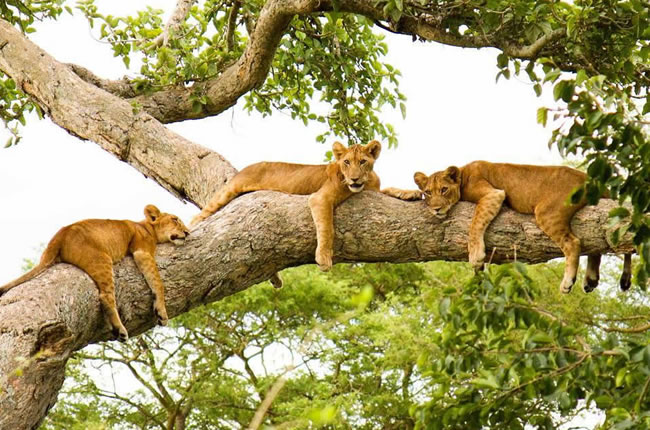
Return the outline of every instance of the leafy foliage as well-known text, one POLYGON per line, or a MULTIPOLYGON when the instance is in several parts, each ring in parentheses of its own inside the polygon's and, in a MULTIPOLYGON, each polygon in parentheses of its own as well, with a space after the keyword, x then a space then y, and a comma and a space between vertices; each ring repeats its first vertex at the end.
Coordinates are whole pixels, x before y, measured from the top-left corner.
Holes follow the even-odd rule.
MULTIPOLYGON (((13 80, 0 71, 0 118, 11 135, 4 145, 8 147, 16 144, 20 141, 19 125, 25 126, 26 122, 25 114, 34 111, 42 118, 42 114, 38 105, 33 102, 18 88, 13 80)), ((63 11, 62 5, 64 0, 35 1, 31 0, 24 1, 17 0, 2 0, 0 4, 0 15, 3 19, 19 28, 27 34, 36 31, 33 25, 36 20, 42 20, 47 18, 56 19, 63 11)))
POLYGON ((497 267, 472 279, 461 291, 448 287, 440 304, 442 323, 441 332, 432 340, 440 346, 440 353, 427 359, 423 366, 434 378, 433 382, 439 387, 429 401, 419 406, 416 414, 427 428, 469 428, 520 429, 528 428, 551 429, 571 419, 582 410, 603 411, 606 418, 601 428, 649 428, 650 400, 647 396, 650 350, 648 346, 647 301, 638 297, 573 295, 561 297, 555 286, 544 285, 539 275, 549 276, 544 271, 529 271, 519 263, 497 267))
MULTIPOLYGON (((77 419, 98 419, 110 428, 154 428, 163 426, 171 417, 183 415, 188 428, 221 428, 246 427, 268 389, 287 368, 277 358, 282 356, 296 368, 268 413, 268 423, 289 428, 309 428, 313 425, 332 425, 338 428, 372 428, 389 423, 395 428, 413 428, 413 421, 409 414, 412 397, 427 390, 415 366, 418 352, 435 347, 427 341, 433 334, 435 318, 430 318, 420 295, 429 270, 417 265, 362 265, 335 268, 332 274, 324 275, 311 266, 284 272, 285 287, 279 290, 263 284, 174 320, 175 328, 156 330, 123 344, 110 342, 79 352, 69 367, 70 377, 62 393, 63 399, 48 417, 44 429, 64 429, 77 419), (122 381, 132 380, 128 387, 110 385, 111 373, 122 381), (104 384, 97 383, 96 374, 106 368, 104 384)), ((428 290, 425 297, 436 293, 428 290)))
MULTIPOLYGON (((379 120, 378 114, 384 105, 395 107, 399 103, 405 113, 404 97, 397 89, 399 73, 395 68, 380 61, 380 57, 386 54, 387 48, 382 41, 383 37, 372 32, 373 22, 363 17, 331 13, 321 17, 295 17, 287 31, 291 37, 283 38, 276 52, 271 72, 261 87, 255 89, 246 96, 245 109, 269 115, 275 110, 286 112, 306 125, 312 122, 327 124, 327 130, 316 138, 321 142, 331 135, 342 136, 353 142, 368 142, 378 135, 387 140, 390 146, 396 145, 395 129, 379 120), (324 103, 313 103, 314 98, 324 103)), ((148 8, 135 16, 117 17, 101 14, 92 0, 84 0, 78 5, 93 26, 100 22, 100 37, 113 45, 114 56, 120 56, 128 68, 134 55, 139 54, 141 78, 136 81, 138 91, 154 91, 165 86, 198 82, 216 77, 241 56, 254 26, 253 17, 259 15, 263 2, 206 1, 201 7, 194 6, 187 20, 175 30, 167 45, 161 46, 152 42, 162 31, 161 11, 148 8)), ((208 101, 203 94, 196 93, 195 109, 199 111, 208 101)))
MULTIPOLYGON (((246 428, 260 402, 281 374, 288 380, 268 411, 265 423, 279 429, 335 428, 340 429, 489 428, 493 429, 556 428, 585 412, 603 418, 602 428, 649 428, 650 400, 647 396, 650 369, 647 316, 650 306, 641 290, 622 296, 605 287, 589 295, 577 292, 561 296, 557 287, 562 275, 562 265, 554 264, 527 267, 521 264, 497 266, 475 277, 466 264, 432 263, 395 265, 337 265, 329 275, 307 266, 284 272, 286 287, 277 291, 265 283, 174 320, 174 328, 153 331, 123 345, 111 342, 79 352, 69 369, 70 377, 60 400, 42 428, 50 430, 66 428, 82 420, 105 423, 108 428, 155 428, 179 418, 189 428, 246 428), (111 373, 121 386, 111 385, 111 373), (104 374, 103 383, 95 375, 104 374)), ((613 281, 617 267, 604 271, 605 282, 613 281)))

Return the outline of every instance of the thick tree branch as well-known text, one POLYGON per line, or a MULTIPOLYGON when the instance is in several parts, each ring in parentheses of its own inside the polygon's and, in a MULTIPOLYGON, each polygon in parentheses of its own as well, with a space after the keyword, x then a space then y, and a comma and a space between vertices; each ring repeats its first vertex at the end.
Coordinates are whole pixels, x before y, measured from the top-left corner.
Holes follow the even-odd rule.
POLYGON ((157 182, 175 195, 201 206, 212 196, 213 192, 235 173, 235 169, 220 155, 193 143, 172 132, 146 113, 139 111, 127 102, 83 81, 67 66, 58 62, 30 41, 4 20, 0 20, 0 69, 14 80, 26 94, 30 95, 43 109, 55 123, 73 135, 96 142, 105 150, 157 182))
MULTIPOLYGON (((313 262, 316 235, 306 196, 295 196, 271 192, 261 192, 245 195, 235 200, 200 226, 181 248, 163 244, 156 255, 166 290, 167 309, 171 318, 200 305, 218 300, 264 280, 282 268, 313 262)), ((69 265, 59 264, 37 278, 14 289, 0 298, 0 401, 0 428, 34 428, 54 402, 63 380, 65 363, 72 352, 90 343, 108 339, 111 331, 101 314, 97 290, 91 279, 81 271, 69 265)), ((429 215, 422 202, 404 202, 375 192, 364 192, 343 203, 336 211, 335 261, 394 261, 467 260, 467 234, 474 205, 462 201, 443 222, 429 215)), ((538 262, 562 256, 561 251, 535 226, 532 217, 504 209, 488 230, 486 237, 488 252, 495 247, 494 261, 505 261, 513 256, 515 246, 519 260, 538 262)), ((131 258, 116 265, 117 300, 122 319, 130 334, 136 336, 154 325, 151 293, 131 258)), ((584 253, 629 251, 633 248, 627 239, 614 249, 607 243, 605 225, 614 202, 605 200, 596 207, 588 207, 577 213, 572 228, 582 238, 584 253)))
MULTIPOLYGON (((487 36, 460 35, 446 28, 441 16, 430 13, 423 13, 418 16, 404 15, 396 22, 387 21, 382 4, 369 0, 276 0, 269 0, 263 8, 245 51, 236 63, 227 68, 217 77, 188 86, 169 87, 150 94, 131 95, 132 87, 124 80, 112 81, 99 78, 82 68, 75 68, 81 78, 117 96, 127 97, 155 118, 163 123, 202 118, 217 115, 235 104, 240 97, 263 83, 267 76, 277 47, 293 16, 333 10, 358 14, 371 18, 381 27, 397 33, 419 37, 424 40, 433 41, 452 46, 471 48, 496 47, 510 56, 525 59, 535 58, 544 47, 564 36, 566 30, 558 29, 542 37, 531 45, 518 45, 487 36), (198 112, 192 107, 196 95, 205 95, 209 102, 198 112)), ((234 24, 230 18, 228 30, 228 45, 232 45, 233 28, 234 24)), ((235 17, 240 3, 236 1, 231 10, 231 18, 235 17)))

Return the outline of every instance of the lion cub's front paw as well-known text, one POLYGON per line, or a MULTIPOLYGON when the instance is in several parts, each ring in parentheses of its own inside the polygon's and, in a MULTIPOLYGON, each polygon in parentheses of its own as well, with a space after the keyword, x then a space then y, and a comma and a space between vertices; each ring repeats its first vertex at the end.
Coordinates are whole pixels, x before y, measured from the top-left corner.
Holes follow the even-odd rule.
POLYGON ((121 342, 125 342, 128 340, 129 336, 128 337, 128 332, 124 326, 119 326, 121 327, 114 327, 112 331, 115 338, 117 340, 121 342))
POLYGON ((477 272, 483 269, 486 255, 484 246, 474 247, 470 248, 469 253, 469 262, 473 267, 476 273, 477 272))
POLYGON ((561 293, 566 294, 570 293, 575 282, 575 278, 572 279, 565 276, 562 281, 560 287, 560 289, 561 293))
POLYGON ((404 190, 390 187, 383 190, 382 189, 382 193, 386 194, 399 199, 404 200, 411 201, 418 200, 422 200, 422 192, 418 190, 404 190))
POLYGON ((167 326, 168 322, 168 318, 166 310, 164 308, 160 309, 154 308, 154 312, 156 316, 158 325, 163 326, 167 326))
POLYGON ((320 270, 325 272, 330 270, 332 266, 332 251, 330 250, 324 251, 317 247, 315 258, 317 264, 320 270))

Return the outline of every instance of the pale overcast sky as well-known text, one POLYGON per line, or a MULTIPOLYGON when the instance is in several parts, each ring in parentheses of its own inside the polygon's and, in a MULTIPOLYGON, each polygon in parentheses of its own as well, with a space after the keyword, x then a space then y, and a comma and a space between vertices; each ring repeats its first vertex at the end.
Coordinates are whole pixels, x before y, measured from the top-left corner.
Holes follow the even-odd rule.
MULTIPOLYGON (((410 37, 386 34, 389 50, 388 61, 402 71, 401 90, 407 97, 407 119, 402 121, 400 111, 388 112, 382 118, 395 126, 399 134, 398 149, 385 149, 375 167, 384 186, 413 188, 412 175, 417 169, 429 173, 453 164, 461 165, 476 159, 535 164, 557 164, 562 160, 547 144, 551 131, 536 124, 536 111, 541 105, 553 105, 550 90, 538 99, 529 84, 515 78, 495 83, 497 51, 462 49, 411 41, 410 37)), ((79 140, 46 120, 29 122, 19 145, 0 151, 0 224, 4 230, 0 249, 0 285, 20 275, 23 258, 38 258, 37 248, 46 243, 60 227, 85 218, 143 219, 142 210, 147 203, 156 204, 161 210, 176 213, 188 222, 197 209, 191 205, 182 203, 132 168, 106 153, 93 143, 79 140)), ((215 118, 174 124, 168 126, 185 137, 220 153, 238 169, 261 160, 279 160, 307 163, 320 163, 331 142, 324 146, 315 142, 315 138, 322 130, 305 126, 281 113, 265 118, 255 114, 249 115, 236 107, 215 118)), ((58 60, 83 65, 102 77, 117 78, 129 73, 120 60, 113 57, 109 46, 92 38, 85 19, 66 15, 57 22, 42 24, 30 38, 58 60)), ((117 14, 151 5, 170 11, 176 1, 139 1, 103 0, 95 2, 103 12, 117 14)))

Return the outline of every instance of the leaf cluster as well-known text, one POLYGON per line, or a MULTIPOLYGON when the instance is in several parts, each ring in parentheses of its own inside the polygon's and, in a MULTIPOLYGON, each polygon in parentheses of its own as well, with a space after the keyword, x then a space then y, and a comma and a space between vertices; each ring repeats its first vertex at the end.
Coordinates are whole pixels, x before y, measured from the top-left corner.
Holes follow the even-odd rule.
POLYGON ((594 414, 600 411, 606 416, 601 428, 629 428, 642 429, 650 427, 650 400, 647 396, 650 370, 650 351, 647 328, 635 329, 633 325, 647 320, 647 300, 640 305, 638 296, 634 299, 597 293, 593 296, 561 296, 557 291, 558 278, 552 283, 542 282, 548 272, 517 263, 494 268, 476 277, 461 290, 449 287, 444 290, 445 297, 440 301, 441 331, 434 340, 441 350, 421 364, 437 389, 433 391, 430 399, 417 407, 418 428, 445 429, 468 428, 515 429, 554 429, 586 410, 594 414), (625 312, 625 306, 631 306, 634 310, 625 312))

